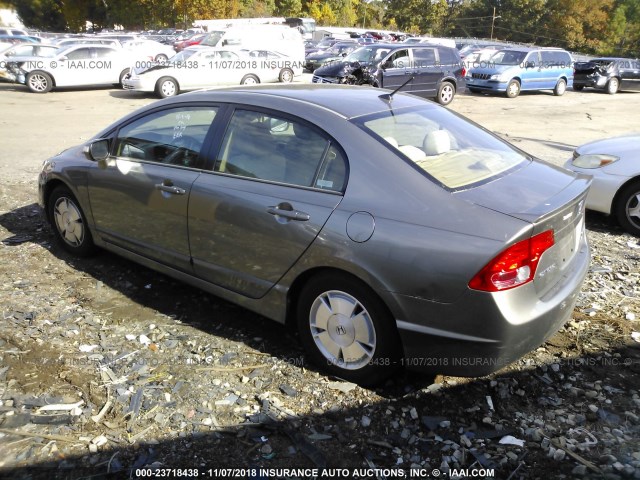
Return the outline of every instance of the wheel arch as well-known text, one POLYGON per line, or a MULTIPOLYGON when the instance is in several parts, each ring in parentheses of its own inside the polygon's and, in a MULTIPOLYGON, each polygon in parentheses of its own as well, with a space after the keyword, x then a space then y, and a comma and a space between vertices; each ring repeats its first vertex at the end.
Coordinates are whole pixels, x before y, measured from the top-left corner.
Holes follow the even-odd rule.
POLYGON ((636 176, 629 179, 618 188, 611 202, 610 208, 610 212, 613 214, 615 211, 617 205, 620 200, 621 192, 631 184, 636 183, 640 183, 640 174, 636 175, 636 176))
POLYGON ((69 189, 76 198, 78 197, 77 192, 73 191, 75 190, 62 180, 58 178, 54 178, 47 182, 42 188, 43 193, 42 200, 46 219, 50 222, 52 220, 49 216, 49 200, 52 192, 58 187, 63 187, 69 189))
POLYGON ((293 332, 296 330, 296 313, 301 292, 308 281, 316 276, 330 274, 339 275, 350 279, 357 282, 370 291, 370 293, 376 297, 384 307, 390 318, 396 319, 387 301, 370 285, 372 284, 359 276, 345 269, 331 266, 332 267, 315 267, 305 271, 296 277, 287 291, 285 324, 286 328, 293 332))
POLYGON ((56 87, 57 83, 55 77, 52 73, 45 70, 40 69, 36 69, 29 72, 25 75, 25 79, 27 74, 28 75, 36 73, 40 73, 45 74, 51 78, 52 83, 52 87, 56 87))

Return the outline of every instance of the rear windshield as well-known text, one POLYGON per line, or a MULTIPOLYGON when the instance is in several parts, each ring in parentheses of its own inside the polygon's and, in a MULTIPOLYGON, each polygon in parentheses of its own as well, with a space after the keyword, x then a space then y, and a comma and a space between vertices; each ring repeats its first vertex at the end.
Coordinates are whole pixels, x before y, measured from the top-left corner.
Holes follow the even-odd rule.
POLYGON ((484 183, 492 179, 505 174, 522 163, 531 160, 525 154, 472 123, 443 108, 436 108, 426 106, 397 111, 391 110, 358 118, 353 120, 370 133, 382 143, 391 148, 413 163, 445 187, 452 190, 467 188, 475 184, 484 183))

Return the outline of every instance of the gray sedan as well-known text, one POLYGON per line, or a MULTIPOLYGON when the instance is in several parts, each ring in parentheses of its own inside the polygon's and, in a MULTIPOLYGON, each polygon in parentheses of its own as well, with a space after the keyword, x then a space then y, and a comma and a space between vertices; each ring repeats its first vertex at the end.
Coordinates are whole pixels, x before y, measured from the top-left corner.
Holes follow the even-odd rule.
POLYGON ((296 328, 310 359, 328 373, 362 384, 377 384, 402 366, 431 372, 467 376, 484 375, 499 369, 540 345, 569 318, 589 265, 589 252, 584 229, 585 200, 590 180, 534 159, 454 113, 416 96, 367 87, 311 85, 269 85, 196 92, 151 104, 112 124, 87 142, 45 161, 39 179, 39 198, 61 247, 76 255, 90 255, 98 246, 296 328))

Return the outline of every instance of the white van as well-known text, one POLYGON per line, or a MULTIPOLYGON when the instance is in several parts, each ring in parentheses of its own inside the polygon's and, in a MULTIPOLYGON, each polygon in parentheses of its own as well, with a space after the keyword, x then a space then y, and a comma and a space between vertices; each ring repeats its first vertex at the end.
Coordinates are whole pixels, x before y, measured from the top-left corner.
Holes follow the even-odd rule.
POLYGON ((267 50, 280 53, 289 57, 294 61, 303 63, 305 58, 303 39, 298 29, 277 25, 248 25, 210 31, 200 44, 202 46, 209 46, 221 48, 245 50, 267 50))

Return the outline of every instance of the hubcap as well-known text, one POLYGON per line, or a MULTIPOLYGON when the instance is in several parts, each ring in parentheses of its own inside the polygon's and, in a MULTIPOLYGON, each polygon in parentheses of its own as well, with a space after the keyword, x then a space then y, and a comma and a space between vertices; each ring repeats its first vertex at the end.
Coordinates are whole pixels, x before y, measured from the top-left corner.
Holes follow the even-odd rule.
POLYGON ((32 75, 30 78, 29 83, 33 90, 40 91, 45 91, 47 87, 47 82, 46 78, 42 75, 36 74, 37 75, 32 75))
POLYGON ((640 192, 637 192, 635 195, 631 196, 627 202, 626 207, 627 218, 635 227, 640 228, 640 192))
POLYGON ((289 83, 292 81, 293 75, 290 71, 286 70, 282 73, 282 78, 284 83, 289 83))
POLYGON ((453 91, 452 87, 448 86, 444 87, 441 93, 441 98, 444 103, 446 103, 450 102, 453 96, 453 91))
POLYGON ((316 345, 322 354, 331 365, 350 370, 361 368, 369 363, 375 352, 376 344, 376 335, 373 322, 368 312, 356 298, 347 293, 339 291, 329 291, 318 296, 311 307, 310 318, 310 329, 316 345))
POLYGON ((519 87, 517 83, 512 83, 509 87, 509 92, 511 95, 515 95, 518 93, 519 89, 519 87))
POLYGON ((566 84, 564 82, 560 82, 557 89, 558 93, 563 94, 566 88, 566 84))
POLYGON ((171 81, 164 81, 162 85, 161 89, 164 95, 167 96, 171 96, 175 95, 176 92, 176 88, 175 84, 171 81))
POLYGON ((76 247, 80 246, 83 241, 85 232, 81 214, 78 208, 70 199, 64 197, 58 199, 54 208, 54 217, 57 228, 62 238, 70 245, 76 247))
POLYGON ((243 83, 246 85, 258 84, 254 77, 249 77, 245 79, 243 83))

